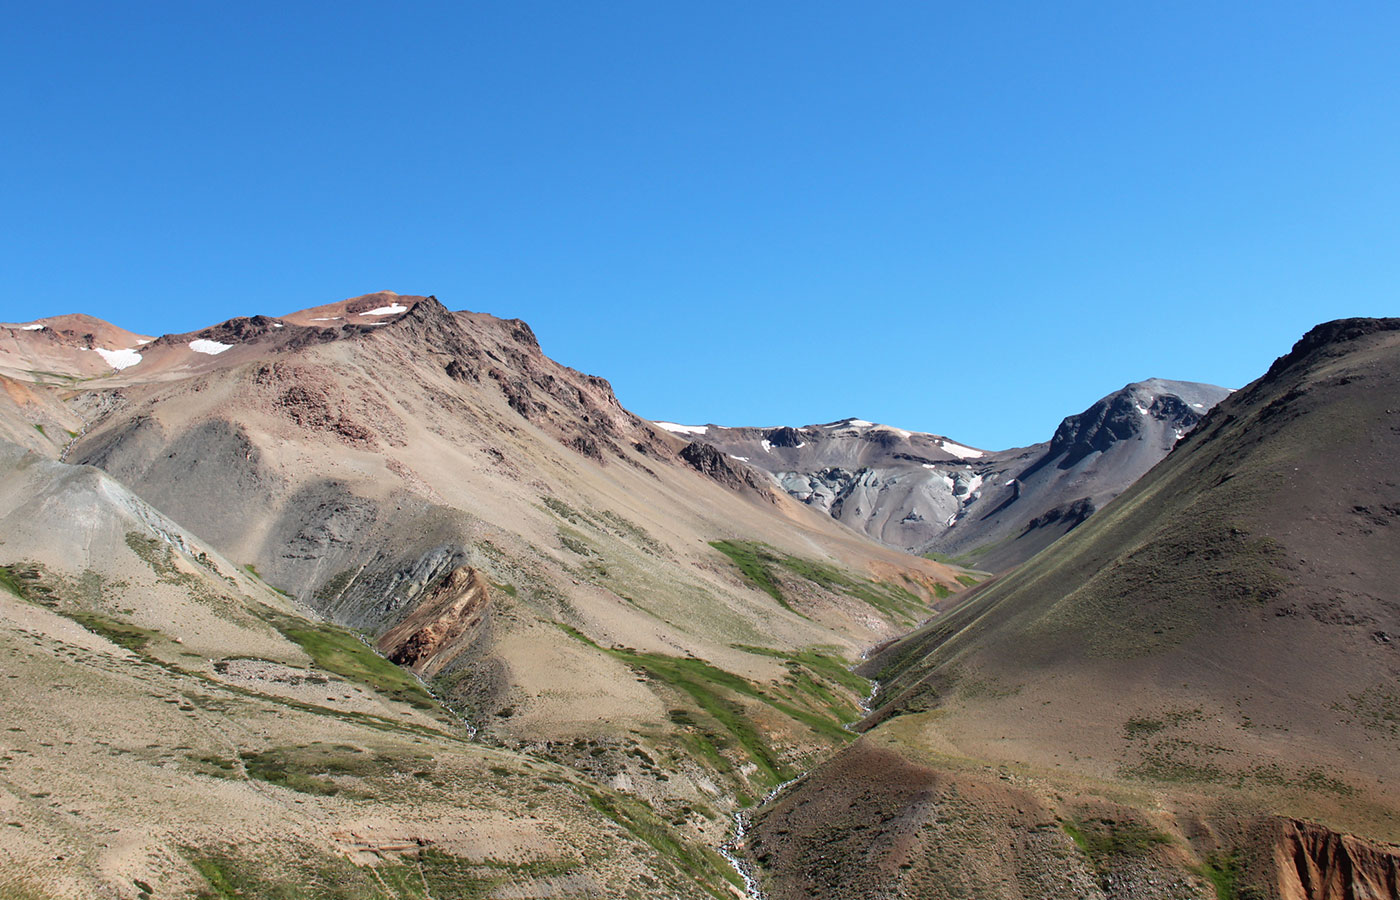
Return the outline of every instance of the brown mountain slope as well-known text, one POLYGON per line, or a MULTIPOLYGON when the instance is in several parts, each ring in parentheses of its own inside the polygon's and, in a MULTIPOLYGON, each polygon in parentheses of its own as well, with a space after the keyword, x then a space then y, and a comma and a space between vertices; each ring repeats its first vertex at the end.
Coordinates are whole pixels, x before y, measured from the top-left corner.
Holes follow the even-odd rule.
POLYGON ((66 458, 103 468, 217 550, 339 623, 355 628, 431 678, 431 686, 467 717, 479 739, 573 767, 581 776, 650 804, 692 840, 717 845, 732 825, 728 813, 847 741, 867 685, 847 669, 862 648, 915 626, 941 597, 961 588, 954 569, 876 545, 765 486, 761 477, 737 463, 707 467, 701 453, 622 409, 606 381, 558 365, 543 354, 526 324, 449 311, 432 298, 373 295, 277 319, 256 316, 154 341, 140 363, 65 391, 47 388, 83 422, 66 458), (368 316, 387 307, 382 324, 334 319, 368 316), (190 348, 199 341, 228 348, 212 354, 190 348), (484 583, 484 591, 461 590, 463 579, 484 583))
POLYGON ((353 634, 318 621, 96 469, 59 464, 0 441, 0 703, 5 727, 0 733, 0 896, 22 900, 85 900, 156 897, 298 897, 417 900, 466 896, 729 896, 736 878, 719 856, 622 794, 554 763, 469 741, 465 728, 409 675, 375 655, 353 634))
MULTIPOLYGON (((930 779, 951 778, 964 803, 974 790, 992 790, 965 839, 999 841, 1009 865, 1033 834, 1050 834, 1047 852, 1064 854, 1064 877, 1087 861, 1106 896, 1169 896, 1175 878, 1191 896, 1210 896, 1200 874, 1222 865, 1257 896, 1289 895, 1276 860, 1286 858, 1267 816, 1295 817, 1378 841, 1400 841, 1400 709, 1397 705, 1400 561, 1400 319, 1331 322, 1310 332, 1262 378, 1224 401, 1149 474, 1083 526, 1013 573, 979 589, 962 605, 874 655, 865 670, 883 682, 867 736, 851 753, 895 752, 930 779), (1029 804, 1042 812, 1015 819, 1029 804)), ((883 816, 909 820, 908 859, 869 887, 881 896, 952 896, 958 881, 939 864, 943 788, 927 787, 906 795, 845 778, 836 767, 830 779, 815 774, 760 820, 757 844, 775 860, 774 896, 805 896, 800 860, 810 860, 813 824, 797 811, 830 792, 867 791, 883 816)), ((1048 887, 1025 884, 1005 896, 1055 896, 1048 887)), ((827 821, 828 838, 860 854, 842 835, 842 822, 827 821)))

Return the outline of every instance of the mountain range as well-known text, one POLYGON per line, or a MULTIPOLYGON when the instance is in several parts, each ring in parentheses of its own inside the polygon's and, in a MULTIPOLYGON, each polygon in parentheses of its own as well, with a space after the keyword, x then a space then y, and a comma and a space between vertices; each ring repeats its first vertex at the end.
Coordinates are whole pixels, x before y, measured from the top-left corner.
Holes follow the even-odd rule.
POLYGON ((714 445, 730 456, 768 471, 787 494, 888 545, 999 572, 1027 559, 1081 522, 1149 470, 1230 391, 1211 385, 1152 379, 1128 385, 1063 421, 1049 441, 1022 448, 987 452, 945 438, 852 418, 799 428, 734 428, 657 423, 664 428, 714 445))
POLYGON ((0 631, 6 660, 0 897, 1010 896, 1358 896, 1396 884, 1394 767, 1395 489, 1396 319, 1323 325, 1244 390, 1154 379, 1129 385, 1064 421, 1048 443, 997 452, 861 420, 765 429, 649 423, 624 409, 606 380, 554 363, 524 322, 449 310, 434 298, 380 292, 279 316, 249 315, 183 335, 142 336, 80 314, 0 327, 0 631))

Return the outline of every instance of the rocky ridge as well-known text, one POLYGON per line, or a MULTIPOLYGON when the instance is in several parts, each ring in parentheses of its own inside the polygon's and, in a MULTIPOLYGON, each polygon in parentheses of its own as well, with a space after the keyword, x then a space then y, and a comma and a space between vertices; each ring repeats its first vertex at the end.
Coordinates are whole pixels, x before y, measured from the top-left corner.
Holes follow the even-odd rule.
POLYGON ((1006 451, 984 451, 945 438, 850 418, 822 425, 765 429, 660 424, 678 434, 713 446, 735 460, 766 471, 787 494, 878 540, 909 551, 951 557, 978 568, 1001 572, 1028 558, 1071 529, 1150 469, 1229 391, 1209 385, 1153 379, 1128 385, 1062 422, 1049 442, 1006 451))

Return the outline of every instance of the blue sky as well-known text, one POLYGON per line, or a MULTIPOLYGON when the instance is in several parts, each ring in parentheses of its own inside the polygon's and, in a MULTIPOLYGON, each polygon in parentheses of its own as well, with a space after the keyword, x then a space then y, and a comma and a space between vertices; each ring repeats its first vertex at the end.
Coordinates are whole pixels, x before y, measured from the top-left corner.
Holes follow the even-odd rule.
POLYGON ((1400 247, 1400 8, 1398 3, 525 3, 37 3, 12 5, 0 41, 0 320, 84 310, 140 332, 185 331, 244 313, 280 313, 379 289, 435 294, 448 305, 527 319, 555 359, 611 379, 624 403, 641 415, 690 423, 799 424, 855 415, 996 448, 1047 439, 1058 420, 1129 381, 1155 376, 1241 386, 1315 323, 1338 316, 1396 314, 1400 247))

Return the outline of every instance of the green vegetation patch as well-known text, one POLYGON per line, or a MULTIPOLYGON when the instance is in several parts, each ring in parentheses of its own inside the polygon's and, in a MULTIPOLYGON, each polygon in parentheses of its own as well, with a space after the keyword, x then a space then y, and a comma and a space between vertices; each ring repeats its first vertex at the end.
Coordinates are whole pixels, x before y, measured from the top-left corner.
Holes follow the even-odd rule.
POLYGON ((412 674, 383 658, 353 633, 344 628, 327 623, 313 622, 282 614, 262 606, 259 611, 263 618, 287 638, 302 647, 317 667, 367 686, 392 699, 420 709, 439 711, 441 706, 412 674))
POLYGON ((853 576, 827 564, 783 554, 763 544, 746 541, 723 540, 711 542, 711 546, 730 558, 749 582, 772 597, 785 608, 800 615, 784 595, 773 568, 777 567, 824 589, 860 600, 872 606, 892 621, 908 623, 916 620, 927 612, 927 607, 919 597, 903 586, 853 576))
POLYGON ((641 526, 610 510, 578 510, 556 497, 544 497, 542 503, 557 517, 573 525, 590 528, 596 531, 613 536, 649 555, 656 556, 665 555, 665 548, 641 526))
POLYGON ((412 855, 386 861, 374 866, 357 866, 346 860, 303 847, 278 859, 231 846, 215 848, 183 848, 183 854, 206 883, 196 896, 200 900, 378 900, 431 900, 435 898, 483 898, 496 895, 501 889, 568 874, 583 865, 581 859, 547 858, 535 861, 469 860, 427 846, 412 855))
POLYGON ((1100 874, 1106 873, 1117 859, 1142 857, 1151 852, 1155 847, 1172 843, 1170 836, 1145 824, 1129 821, 1123 822, 1105 818, 1061 822, 1063 829, 1100 874))
POLYGON ((1214 756, 1228 752, 1225 748, 1211 746, 1181 738, 1165 738, 1154 742, 1141 751, 1141 761, 1135 765, 1123 767, 1122 771, 1125 776, 1149 781, 1183 783, 1202 783, 1219 782, 1225 778, 1226 770, 1212 760, 1214 756))
POLYGON ((1166 728, 1166 723, 1159 719, 1154 719, 1143 717, 1131 717, 1124 723, 1124 737, 1130 740, 1141 738, 1152 735, 1166 728))
POLYGON ((91 631, 100 635, 114 643, 134 652, 142 652, 154 640, 162 636, 159 631, 121 622, 99 614, 83 611, 72 611, 64 615, 91 631))
POLYGON ((11 592, 16 596, 22 599, 27 597, 23 586, 12 570, 7 566, 0 566, 0 587, 11 592))
POLYGON ((275 747, 258 752, 246 751, 238 754, 249 777, 306 794, 327 796, 345 793, 351 796, 369 797, 374 794, 361 788, 346 790, 334 779, 339 776, 365 779, 390 776, 398 772, 409 773, 429 758, 425 755, 399 752, 392 756, 382 755, 350 745, 313 742, 309 744, 275 747))
POLYGON ((749 653, 784 660, 787 674, 783 682, 774 689, 792 704, 804 707, 814 713, 830 717, 843 726, 858 720, 863 715, 859 705, 852 697, 860 698, 870 694, 871 682, 852 672, 846 660, 829 647, 812 647, 797 651, 791 651, 737 644, 733 648, 749 653))
POLYGON ((711 542, 710 545, 730 558, 740 570, 744 577, 761 590, 767 593, 785 608, 792 610, 772 576, 756 544, 724 540, 711 542))
POLYGON ((1196 873, 1210 882, 1214 889, 1217 900, 1241 900, 1240 881, 1240 865, 1237 853, 1210 853, 1202 864, 1195 868, 1196 873))
POLYGON ((695 718, 687 711, 672 711, 673 723, 693 723, 696 729, 688 739, 682 731, 681 742, 699 759, 708 761, 719 771, 728 773, 734 770, 720 751, 733 748, 749 759, 757 769, 751 780, 761 787, 772 787, 796 774, 780 760, 761 729, 750 717, 739 697, 759 701, 832 741, 844 743, 854 738, 845 728, 842 716, 828 709, 821 713, 798 705, 791 696, 761 687, 737 675, 718 668, 701 659, 642 652, 627 648, 604 648, 570 626, 559 624, 560 628, 578 640, 627 663, 636 672, 689 698, 704 715, 704 719, 695 718))
POLYGON ((1363 728, 1393 737, 1400 736, 1400 692, 1386 684, 1376 684, 1357 694, 1348 695, 1348 703, 1333 703, 1333 709, 1346 715, 1349 724, 1360 724, 1363 728))
POLYGON ((721 856, 708 847, 692 845, 678 839, 673 831, 642 802, 622 795, 609 795, 583 785, 575 785, 592 807, 650 846, 660 855, 671 862, 713 896, 727 900, 734 895, 724 885, 742 889, 743 881, 721 856))

